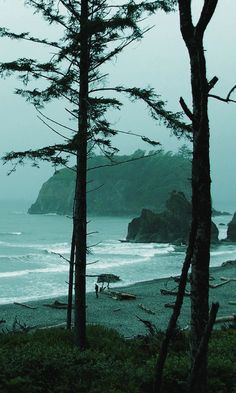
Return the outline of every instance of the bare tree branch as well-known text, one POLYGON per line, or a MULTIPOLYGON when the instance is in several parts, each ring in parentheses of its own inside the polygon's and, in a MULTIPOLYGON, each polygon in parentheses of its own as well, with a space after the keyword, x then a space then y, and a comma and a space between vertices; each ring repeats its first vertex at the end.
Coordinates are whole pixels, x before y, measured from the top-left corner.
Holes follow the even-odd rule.
POLYGON ((207 96, 215 99, 216 99, 220 101, 228 103, 233 102, 231 103, 236 103, 236 100, 233 100, 230 98, 232 93, 233 93, 236 88, 236 85, 234 85, 227 95, 226 98, 221 97, 221 96, 210 94, 207 96))
POLYGON ((230 99, 230 95, 233 93, 236 88, 236 85, 233 86, 233 87, 229 92, 227 96, 227 99, 230 99))
POLYGON ((191 7, 191 2, 188 0, 179 0, 178 2, 179 6, 180 22, 181 32, 184 40, 186 43, 186 38, 192 38, 194 33, 194 27, 192 22, 191 7))
POLYGON ((202 39, 202 38, 207 26, 211 19, 215 11, 218 1, 219 0, 205 0, 204 3, 200 17, 195 29, 195 32, 196 36, 202 39))
POLYGON ((218 77, 214 76, 208 83, 208 91, 209 91, 214 88, 214 87, 218 81, 219 79, 218 77))
POLYGON ((65 136, 56 130, 54 130, 56 129, 52 127, 45 121, 39 116, 37 116, 38 119, 51 130, 58 135, 69 141, 70 141, 70 138, 65 137, 65 136))
POLYGON ((114 162, 114 160, 112 164, 109 164, 99 165, 95 167, 88 168, 88 171, 98 169, 98 168, 109 167, 115 166, 130 162, 142 159, 151 157, 156 155, 160 152, 158 151, 156 152, 155 153, 140 157, 134 158, 127 160, 126 160, 119 162, 114 162))
POLYGON ((192 113, 186 104, 183 98, 181 96, 179 102, 184 112, 188 118, 192 121, 193 119, 193 115, 192 113))
POLYGON ((183 265, 179 283, 178 291, 172 314, 167 327, 163 341, 162 341, 156 366, 153 393, 161 393, 163 372, 164 367, 168 352, 169 345, 174 333, 183 302, 188 275, 188 272, 190 267, 193 253, 194 246, 196 233, 196 225, 192 220, 188 247, 183 265))
POLYGON ((97 191, 98 190, 104 186, 104 183, 99 186, 93 189, 87 191, 87 194, 91 192, 97 191))
MULTIPOLYGON (((61 123, 56 121, 51 118, 50 118, 42 113, 38 108, 36 108, 37 112, 46 119, 55 124, 63 128, 73 132, 77 132, 78 131, 74 129, 64 125, 64 124, 61 123)), ((66 138, 66 137, 62 135, 64 138, 69 140, 69 138, 66 138)))

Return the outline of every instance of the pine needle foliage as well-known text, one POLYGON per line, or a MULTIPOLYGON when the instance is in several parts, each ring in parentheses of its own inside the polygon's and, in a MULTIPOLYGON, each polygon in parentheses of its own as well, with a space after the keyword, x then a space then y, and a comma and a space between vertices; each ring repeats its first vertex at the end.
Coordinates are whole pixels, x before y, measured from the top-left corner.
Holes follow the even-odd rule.
MULTIPOLYGON (((9 154, 4 157, 4 161, 13 160, 17 163, 23 164, 24 158, 33 158, 33 165, 37 165, 37 159, 51 161, 54 165, 60 163, 66 165, 68 152, 72 152, 76 157, 76 180, 73 217, 73 230, 71 252, 71 265, 75 272, 74 293, 75 310, 74 325, 75 344, 83 351, 86 346, 86 282, 87 238, 87 162, 89 151, 96 144, 106 156, 111 157, 118 151, 112 145, 110 137, 119 132, 112 128, 110 123, 106 116, 108 109, 121 109, 122 103, 118 95, 125 94, 132 100, 142 99, 150 110, 153 117, 161 121, 176 132, 186 130, 186 125, 181 123, 181 114, 173 114, 165 109, 165 104, 152 89, 129 88, 121 86, 103 88, 106 81, 106 75, 103 71, 103 65, 113 59, 129 45, 135 41, 140 40, 149 29, 141 28, 140 23, 143 19, 157 10, 161 9, 167 12, 173 9, 176 1, 150 1, 146 0, 139 2, 131 1, 115 4, 111 1, 105 0, 26 0, 25 4, 31 6, 35 12, 39 12, 49 24, 57 24, 61 26, 63 33, 60 39, 56 43, 45 38, 32 37, 28 32, 18 34, 10 32, 5 28, 0 28, 0 36, 18 40, 25 40, 54 48, 54 53, 46 63, 30 58, 21 58, 11 62, 0 64, 0 75, 4 77, 17 72, 26 87, 16 90, 16 94, 21 95, 39 110, 47 103, 55 99, 63 99, 70 104, 69 112, 77 121, 77 128, 70 138, 66 138, 65 143, 47 147, 36 151, 30 151, 9 154), (46 87, 40 88, 28 89, 29 84, 39 79, 46 82, 46 87), (116 96, 107 97, 105 92, 112 91, 116 96)), ((43 122, 58 134, 50 124, 64 126, 55 121, 44 117, 43 122)), ((143 136, 143 140, 153 145, 160 144, 143 136)), ((69 283, 69 292, 73 286, 73 278, 69 283)))
MULTIPOLYGON (((132 101, 141 100, 146 104, 153 118, 161 122, 179 136, 184 133, 191 134, 191 128, 182 121, 182 113, 172 113, 166 109, 166 103, 150 88, 143 89, 134 87, 117 86, 113 87, 108 87, 107 74, 103 74, 103 65, 115 58, 129 45, 135 41, 140 40, 149 28, 141 28, 139 22, 159 9, 168 13, 175 9, 176 1, 172 0, 160 1, 119 2, 115 5, 113 1, 88 0, 88 22, 86 27, 89 40, 89 93, 88 97, 89 109, 89 121, 88 140, 92 145, 98 143, 100 148, 108 155, 112 155, 118 151, 106 139, 120 131, 113 129, 106 117, 107 112, 112 109, 120 110, 123 105, 122 99, 118 95, 127 95, 132 101), (108 92, 114 92, 114 97, 108 97, 108 92)), ((71 113, 75 118, 79 118, 79 96, 81 53, 81 2, 73 0, 26 0, 25 4, 31 7, 35 13, 39 13, 49 24, 56 24, 60 26, 63 33, 60 39, 56 42, 47 38, 36 37, 27 32, 13 32, 4 27, 0 27, 0 37, 14 40, 27 41, 53 49, 53 56, 49 55, 48 61, 41 62, 33 58, 20 58, 10 62, 0 63, 0 75, 4 78, 16 73, 23 83, 23 88, 16 88, 15 93, 22 96, 29 102, 39 109, 44 108, 45 104, 55 99, 63 99, 69 103, 71 113), (43 89, 37 82, 41 80, 45 81, 43 89), (27 88, 34 80, 37 87, 27 88)), ((53 165, 65 165, 68 159, 64 152, 75 151, 75 134, 72 134, 70 141, 52 146, 42 148, 36 151, 29 150, 24 152, 11 152, 3 157, 4 162, 9 161, 22 165, 25 158, 31 158, 35 166, 37 160, 51 161, 53 165)), ((143 140, 150 144, 149 139, 144 136, 143 140)), ((151 145, 155 145, 155 141, 152 141, 151 145)))

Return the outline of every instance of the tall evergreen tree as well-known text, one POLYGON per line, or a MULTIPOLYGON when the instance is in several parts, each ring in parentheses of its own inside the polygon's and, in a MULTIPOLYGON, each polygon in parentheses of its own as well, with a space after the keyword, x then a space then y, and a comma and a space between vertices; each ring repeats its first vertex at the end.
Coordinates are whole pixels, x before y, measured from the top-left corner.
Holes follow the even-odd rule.
MULTIPOLYGON (((106 112, 111 108, 121 109, 122 103, 116 94, 126 94, 133 100, 143 100, 151 111, 151 115, 156 119, 163 121, 166 126, 178 133, 191 130, 181 120, 181 113, 174 114, 165 109, 165 104, 151 88, 145 89, 118 86, 114 87, 104 86, 106 78, 102 71, 103 65, 119 54, 126 47, 132 42, 141 38, 146 30, 139 27, 139 22, 143 16, 153 13, 156 9, 161 9, 167 12, 172 10, 176 1, 142 1, 137 3, 131 0, 126 3, 115 4, 111 1, 97 0, 26 0, 25 3, 41 14, 49 24, 57 24, 63 28, 63 37, 56 42, 32 36, 28 33, 18 33, 11 32, 4 28, 0 28, 0 36, 9 38, 29 41, 54 48, 55 55, 47 62, 40 62, 34 59, 26 58, 21 58, 15 61, 0 64, 0 71, 3 76, 16 72, 20 73, 20 77, 26 85, 31 81, 41 79, 46 80, 47 84, 46 88, 22 89, 17 89, 16 93, 21 95, 31 102, 38 108, 53 99, 63 98, 71 104, 69 114, 77 120, 77 126, 74 133, 61 144, 57 144, 40 149, 21 152, 11 152, 4 159, 22 163, 25 158, 32 158, 36 164, 38 159, 49 161, 55 164, 67 164, 67 154, 74 154, 76 158, 76 186, 74 212, 73 216, 75 259, 75 335, 76 343, 82 350, 86 346, 86 308, 85 299, 86 285, 87 217, 86 203, 88 146, 98 145, 104 152, 110 156, 117 150, 111 146, 110 136, 115 135, 118 131, 113 129, 105 116, 106 112), (108 97, 108 92, 113 92, 115 96, 108 97)), ((56 120, 43 118, 45 123, 52 122, 58 125, 56 120)), ((149 142, 148 138, 143 138, 149 142)))
POLYGON ((219 307, 218 303, 213 304, 209 314, 209 271, 211 228, 211 192, 210 188, 211 180, 210 175, 209 142, 210 132, 208 114, 208 98, 211 97, 227 103, 236 101, 230 98, 236 88, 235 85, 224 98, 210 93, 219 79, 215 76, 208 82, 203 40, 205 32, 213 16, 219 0, 204 0, 199 19, 194 26, 192 19, 192 6, 190 0, 178 0, 181 32, 189 54, 191 75, 192 101, 192 110, 189 109, 181 96, 180 103, 186 115, 192 123, 193 156, 192 161, 192 220, 187 251, 181 274, 178 292, 172 315, 161 347, 156 369, 154 385, 154 393, 160 393, 164 364, 167 356, 169 343, 173 335, 181 309, 189 270, 192 265, 191 280, 191 357, 192 365, 186 391, 200 393, 207 392, 207 361, 209 336, 219 307))
MULTIPOLYGON (((191 283, 191 351, 192 359, 194 360, 208 321, 209 311, 209 272, 210 250, 211 226, 211 194, 210 187, 211 181, 210 174, 209 141, 208 96, 211 86, 207 79, 206 65, 203 42, 204 34, 207 27, 215 11, 218 0, 205 0, 200 17, 196 25, 193 25, 192 20, 191 3, 187 0, 178 0, 179 8, 181 32, 189 53, 191 72, 192 102, 192 114, 193 138, 192 183, 192 217, 194 232, 195 233, 193 247, 192 258, 191 262, 192 266, 191 283)), ((206 350, 202 361, 202 365, 194 387, 194 392, 202 393, 207 391, 207 352, 206 350)))

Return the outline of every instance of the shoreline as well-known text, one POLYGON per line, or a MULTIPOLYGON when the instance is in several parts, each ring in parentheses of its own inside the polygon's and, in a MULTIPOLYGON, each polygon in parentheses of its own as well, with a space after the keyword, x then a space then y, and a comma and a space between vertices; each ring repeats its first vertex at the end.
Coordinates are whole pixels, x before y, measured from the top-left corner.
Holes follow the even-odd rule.
MULTIPOLYGON (((98 324, 106 327, 115 329, 126 338, 147 333, 143 323, 138 318, 148 320, 154 324, 158 330, 165 330, 173 309, 164 307, 166 303, 173 303, 175 300, 175 296, 161 294, 160 289, 172 290, 176 289, 177 285, 171 277, 143 281, 124 287, 111 286, 109 291, 127 292, 136 296, 135 300, 116 300, 107 295, 106 291, 99 294, 97 299, 94 291, 86 293, 87 303, 87 324, 98 324), (150 309, 153 314, 146 311, 150 309)), ((50 298, 32 301, 28 301, 23 303, 35 308, 27 308, 12 303, 0 305, 0 321, 5 319, 6 323, 0 323, 0 329, 4 331, 11 330, 16 317, 21 324, 36 328, 40 328, 58 325, 65 323, 66 319, 66 309, 56 309, 44 306, 44 304, 51 304, 56 300, 64 303, 67 302, 67 296, 61 296, 56 298, 50 298)), ((229 301, 236 301, 236 281, 231 281, 224 285, 210 289, 210 303, 219 301, 220 305, 218 317, 236 314, 236 305, 229 304, 229 301)), ((221 277, 236 277, 236 263, 235 263, 210 268, 210 274, 214 279, 209 283, 217 284, 222 283, 221 277)), ((190 297, 185 297, 179 321, 179 326, 183 328, 189 325, 190 315, 190 297)))
MULTIPOLYGON (((15 301, 16 302, 20 303, 27 304, 39 303, 54 299, 65 299, 67 298, 67 294, 57 294, 59 295, 51 296, 47 296, 33 299, 27 298, 22 299, 24 300, 20 300, 16 298, 14 301, 10 301, 5 303, 0 303, 0 309, 4 306, 8 306, 13 305, 15 301)), ((180 274, 179 275, 175 275, 167 276, 140 281, 134 282, 130 284, 122 284, 122 279, 120 282, 120 286, 119 284, 119 280, 117 283, 113 283, 110 285, 114 285, 114 287, 110 287, 115 290, 122 291, 122 288, 131 288, 136 285, 138 285, 144 283, 150 283, 157 281, 168 281, 173 278, 179 276, 180 274)), ((222 268, 224 266, 221 266, 225 263, 224 261, 221 265, 215 266, 211 266, 210 268, 210 272, 217 270, 222 268)), ((90 291, 86 292, 86 296, 93 293, 95 292, 92 290, 88 290, 90 291)), ((181 269, 180 272, 181 274, 181 269)))

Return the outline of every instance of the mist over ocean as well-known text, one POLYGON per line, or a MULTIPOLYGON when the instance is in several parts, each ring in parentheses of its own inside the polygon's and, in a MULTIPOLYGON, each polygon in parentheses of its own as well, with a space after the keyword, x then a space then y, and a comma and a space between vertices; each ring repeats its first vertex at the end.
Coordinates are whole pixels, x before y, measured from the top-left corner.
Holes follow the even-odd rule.
MULTIPOLYGON (((56 215, 30 215, 26 213, 30 203, 18 201, 5 202, 0 201, 0 304, 9 303, 16 301, 20 302, 59 296, 67 294, 68 264, 63 258, 69 258, 71 231, 72 223, 70 218, 56 215)), ((179 274, 185 253, 184 247, 179 247, 169 244, 120 243, 119 239, 125 239, 131 217, 90 217, 88 232, 92 232, 89 238, 89 243, 93 246, 88 257, 88 262, 96 262, 87 266, 87 274, 94 275, 105 273, 112 273, 120 276, 121 280, 116 286, 122 286, 137 282, 179 274)), ((211 256, 211 266, 216 266, 229 259, 236 259, 236 245, 230 244, 222 244, 212 247, 211 256)), ((220 216, 213 219, 219 228, 221 240, 226 236, 227 225, 218 224, 227 224, 233 216, 220 216)), ((96 278, 88 277, 87 282, 87 291, 93 291, 96 278)))

